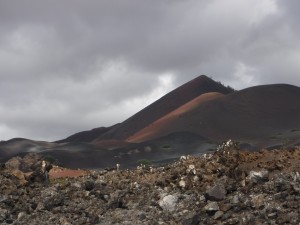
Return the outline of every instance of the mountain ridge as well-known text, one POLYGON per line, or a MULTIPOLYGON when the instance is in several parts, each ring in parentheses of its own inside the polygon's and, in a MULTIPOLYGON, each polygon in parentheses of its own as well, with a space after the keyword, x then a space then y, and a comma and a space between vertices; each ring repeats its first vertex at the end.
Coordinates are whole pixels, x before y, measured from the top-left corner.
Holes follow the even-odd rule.
MULTIPOLYGON (((154 133, 156 138, 180 130, 194 132, 209 138, 216 137, 220 140, 230 138, 241 138, 243 133, 244 137, 253 136, 253 131, 260 134, 266 134, 268 129, 272 132, 277 133, 276 129, 281 130, 284 128, 291 129, 293 125, 300 128, 300 102, 296 100, 300 98, 300 88, 296 86, 283 84, 276 84, 274 85, 262 85, 248 88, 204 103, 177 118, 168 124, 160 124, 160 128, 153 132, 154 126, 148 127, 140 131, 142 133, 154 133), (257 131, 257 128, 261 128, 261 131, 257 131)), ((144 136, 144 140, 148 140, 144 136)))
POLYGON ((197 97, 202 94, 209 92, 217 92, 225 94, 233 93, 233 89, 226 87, 220 83, 213 80, 205 75, 201 75, 182 85, 170 92, 124 121, 120 125, 109 130, 101 135, 97 140, 114 139, 126 139, 132 134, 153 122, 163 116, 179 107, 189 101, 197 97))
POLYGON ((71 168, 100 168, 113 166, 120 162, 125 167, 131 168, 136 166, 140 160, 146 159, 156 164, 170 162, 174 159, 186 154, 199 155, 209 152, 224 140, 231 139, 241 142, 242 149, 255 150, 263 148, 268 149, 297 146, 300 142, 300 87, 286 84, 260 85, 234 92, 220 83, 216 82, 205 76, 200 76, 177 88, 121 123, 108 127, 101 127, 77 133, 66 138, 55 142, 46 142, 36 141, 19 138, 0 143, 0 162, 13 156, 21 155, 32 152, 55 158, 64 165, 71 168))

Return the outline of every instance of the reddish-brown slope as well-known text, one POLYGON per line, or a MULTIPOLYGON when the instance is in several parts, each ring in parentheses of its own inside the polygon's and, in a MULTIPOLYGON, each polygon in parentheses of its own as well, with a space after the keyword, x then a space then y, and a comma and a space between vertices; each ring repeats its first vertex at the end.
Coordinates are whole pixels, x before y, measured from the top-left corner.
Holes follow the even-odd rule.
POLYGON ((113 139, 126 139, 138 131, 160 118, 171 112, 186 103, 202 94, 210 92, 217 92, 225 94, 231 93, 233 91, 231 89, 224 87, 221 83, 216 82, 204 75, 201 75, 167 94, 155 102, 145 108, 120 124, 118 127, 111 129, 107 132, 99 137, 98 140, 113 139))
POLYGON ((166 135, 173 132, 186 131, 196 133, 214 140, 222 140, 227 138, 248 139, 261 139, 270 138, 270 135, 300 127, 300 88, 289 85, 265 85, 245 89, 226 96, 202 103, 191 109, 183 112, 180 116, 171 116, 152 123, 156 126, 150 126, 132 136, 129 140, 134 141, 146 140, 166 135), (171 121, 167 119, 171 117, 171 121))
MULTIPOLYGON (((171 124, 175 122, 176 124, 176 120, 188 112, 195 109, 196 108, 200 105, 208 101, 224 96, 225 95, 220 93, 214 92, 209 92, 211 93, 206 93, 199 96, 178 108, 152 123, 146 127, 142 129, 127 139, 128 142, 141 142, 147 140, 149 140, 162 136, 162 131, 171 126, 171 124)), ((163 134, 165 133, 164 131, 163 134)))

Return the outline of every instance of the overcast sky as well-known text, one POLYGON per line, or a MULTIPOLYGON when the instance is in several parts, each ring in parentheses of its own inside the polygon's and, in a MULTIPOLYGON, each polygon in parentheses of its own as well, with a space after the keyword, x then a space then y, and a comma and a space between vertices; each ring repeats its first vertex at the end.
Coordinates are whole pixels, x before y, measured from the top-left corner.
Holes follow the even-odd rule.
POLYGON ((238 89, 260 84, 275 83, 288 83, 300 86, 300 42, 299 15, 300 0, 141 0, 42 0, 0 0, 0 139, 5 140, 15 137, 21 137, 44 140, 55 140, 63 138, 79 131, 101 126, 108 126, 122 121, 171 90, 201 74, 206 74, 214 79, 238 89))

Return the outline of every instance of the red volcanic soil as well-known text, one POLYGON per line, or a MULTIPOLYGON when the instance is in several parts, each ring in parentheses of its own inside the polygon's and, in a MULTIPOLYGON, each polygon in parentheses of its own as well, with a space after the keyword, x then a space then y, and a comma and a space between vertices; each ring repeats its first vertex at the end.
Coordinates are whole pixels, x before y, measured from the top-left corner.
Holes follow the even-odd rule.
POLYGON ((60 178, 73 177, 77 177, 87 175, 88 172, 84 170, 75 170, 64 168, 59 167, 55 167, 50 170, 49 175, 50 179, 60 178))
MULTIPOLYGON (((193 110, 203 103, 210 101, 214 99, 219 98, 224 96, 225 95, 220 93, 214 92, 209 92, 211 93, 206 93, 199 96, 166 115, 147 126, 128 138, 127 141, 137 143, 142 142, 146 140, 150 140, 162 136, 162 134, 166 134, 165 129, 171 126, 172 123, 176 122, 176 118, 177 119, 186 113, 192 110, 193 110)), ((167 133, 171 133, 171 129, 170 131, 167 133)))
POLYGON ((157 120, 181 106, 202 94, 210 92, 217 92, 225 94, 231 93, 233 91, 229 88, 225 88, 221 83, 216 82, 204 75, 202 75, 194 79, 172 91, 128 119, 121 123, 118 127, 110 129, 110 130, 99 137, 98 140, 113 139, 125 140, 126 139, 143 128, 147 126, 157 120))
POLYGON ((300 128, 300 88, 290 85, 263 85, 249 88, 221 97, 204 102, 201 101, 201 96, 193 101, 156 121, 150 126, 137 132, 127 140, 134 142, 142 141, 163 136, 173 132, 183 131, 187 131, 201 135, 210 139, 219 141, 230 138, 242 140, 249 140, 253 139, 257 140, 269 138, 273 134, 284 131, 288 131, 295 128, 300 128))

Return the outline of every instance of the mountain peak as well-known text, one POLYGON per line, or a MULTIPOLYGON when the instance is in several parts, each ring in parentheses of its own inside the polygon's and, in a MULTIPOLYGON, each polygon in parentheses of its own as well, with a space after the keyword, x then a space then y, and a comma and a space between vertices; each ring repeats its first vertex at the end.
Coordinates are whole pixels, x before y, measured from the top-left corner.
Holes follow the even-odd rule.
MULTIPOLYGON (((209 80, 213 80, 206 75, 199 75, 199 76, 193 79, 194 80, 198 79, 209 80)), ((192 81, 192 80, 191 79, 191 81, 192 81)))
POLYGON ((100 139, 126 139, 137 131, 143 128, 158 119, 176 109, 184 104, 201 95, 207 93, 212 92, 216 92, 224 94, 232 93, 231 89, 226 87, 219 82, 217 82, 210 78, 205 75, 201 75, 184 84, 172 91, 167 94, 148 106, 131 117, 123 122, 118 128, 111 130, 102 135, 101 135, 100 139))
POLYGON ((90 142, 94 140, 100 141, 105 140, 115 139, 124 140, 131 136, 141 129, 142 129, 155 121, 169 113, 203 94, 210 93, 220 93, 225 95, 233 92, 233 90, 223 85, 219 82, 214 81, 213 79, 205 75, 200 75, 191 80, 175 89, 162 97, 148 106, 131 117, 118 125, 107 128, 99 128, 88 131, 80 132, 69 137, 63 140, 57 141, 57 143, 68 142, 90 142))

